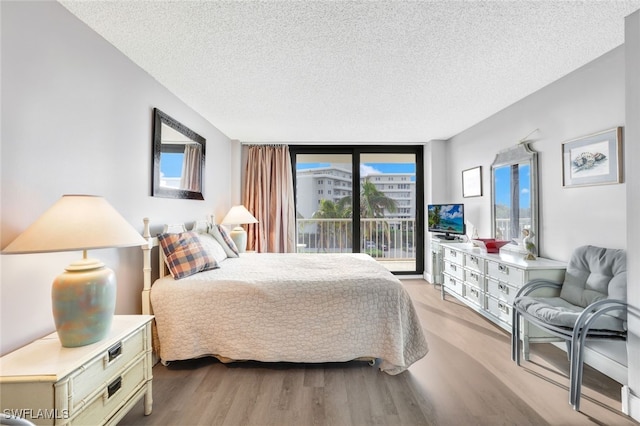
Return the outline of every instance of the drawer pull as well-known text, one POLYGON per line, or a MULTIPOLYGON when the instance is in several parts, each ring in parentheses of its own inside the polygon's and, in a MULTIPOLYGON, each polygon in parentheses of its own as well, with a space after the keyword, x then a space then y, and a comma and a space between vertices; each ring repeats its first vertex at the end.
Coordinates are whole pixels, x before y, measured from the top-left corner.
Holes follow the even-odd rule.
POLYGON ((503 293, 507 294, 509 293, 508 288, 505 284, 500 283, 499 285, 498 283, 498 290, 502 292, 503 293))
POLYGON ((108 362, 112 361, 122 354, 122 342, 119 342, 114 345, 108 349, 108 362))
POLYGON ((470 278, 475 279, 473 280, 478 281, 479 277, 478 274, 474 273, 470 273, 470 278))
POLYGON ((509 270, 507 266, 500 264, 498 266, 498 270, 503 273, 508 274, 509 272, 509 270))
POLYGON ((478 264, 478 258, 474 256, 470 256, 470 261, 473 263, 478 264))
POLYGON ((457 271, 457 267, 454 265, 450 265, 451 270, 453 271, 457 271))
POLYGON ((504 313, 507 314, 509 314, 509 310, 508 306, 503 303, 499 302, 498 305, 498 309, 504 313))
POLYGON ((454 279, 450 278, 449 277, 449 281, 452 286, 455 286, 456 285, 456 281, 454 279))
POLYGON ((479 294, 478 290, 474 289, 470 289, 470 293, 476 297, 480 296, 479 295, 479 294))
POLYGON ((457 252, 452 250, 450 250, 450 255, 453 257, 457 257, 457 252))
POLYGON ((107 388, 108 398, 109 398, 114 394, 121 388, 122 384, 122 377, 118 377, 111 383, 107 386, 107 388))

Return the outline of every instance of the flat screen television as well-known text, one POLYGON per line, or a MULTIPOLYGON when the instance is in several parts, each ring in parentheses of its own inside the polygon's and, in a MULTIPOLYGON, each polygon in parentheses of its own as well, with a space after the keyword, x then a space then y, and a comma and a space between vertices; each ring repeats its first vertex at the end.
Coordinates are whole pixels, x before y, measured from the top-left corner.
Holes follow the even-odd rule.
POLYGON ((446 239, 454 239, 456 235, 465 235, 464 204, 430 204, 428 207, 428 231, 443 234, 438 237, 446 239))

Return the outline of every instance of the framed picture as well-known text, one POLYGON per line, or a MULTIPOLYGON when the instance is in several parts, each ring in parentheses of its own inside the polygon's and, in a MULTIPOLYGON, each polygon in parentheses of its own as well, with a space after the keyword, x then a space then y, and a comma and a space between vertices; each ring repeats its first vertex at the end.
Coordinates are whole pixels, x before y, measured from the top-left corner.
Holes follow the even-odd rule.
POLYGON ((563 187, 621 183, 622 179, 622 126, 570 141, 562 144, 563 162, 563 187))
POLYGON ((473 197, 482 196, 482 167, 478 166, 470 169, 464 170, 462 173, 462 177, 463 197, 473 197))

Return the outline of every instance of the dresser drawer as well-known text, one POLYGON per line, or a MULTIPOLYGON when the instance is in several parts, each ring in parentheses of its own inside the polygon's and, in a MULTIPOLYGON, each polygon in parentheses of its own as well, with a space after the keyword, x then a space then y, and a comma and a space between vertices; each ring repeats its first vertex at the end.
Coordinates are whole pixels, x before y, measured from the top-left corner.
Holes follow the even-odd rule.
POLYGON ((492 296, 499 300, 504 301, 509 305, 512 305, 513 301, 518 290, 518 288, 511 286, 504 282, 500 282, 490 278, 487 281, 487 292, 492 296))
POLYGON ((524 272, 523 270, 500 262, 488 261, 487 270, 487 275, 496 280, 506 282, 518 288, 522 287, 524 283, 524 272))
POLYGON ((489 296, 485 299, 487 299, 487 308, 490 313, 494 316, 498 318, 502 321, 510 325, 512 324, 512 306, 503 300, 499 300, 493 297, 489 296))
POLYGON ((453 277, 446 275, 444 277, 444 282, 443 284, 447 289, 448 290, 461 296, 463 296, 464 292, 463 291, 463 285, 462 281, 458 280, 453 277))
POLYGON ((477 255, 465 253, 464 256, 464 264, 467 269, 471 269, 479 272, 483 274, 485 273, 485 260, 477 256, 477 255))
POLYGON ((453 263, 449 261, 445 260, 444 263, 444 271, 445 273, 453 276, 457 279, 461 281, 465 280, 464 279, 464 270, 462 266, 458 264, 453 263))
POLYGON ((108 335, 96 343, 72 348, 62 347, 56 332, 41 338, 0 358, 0 411, 15 409, 47 410, 45 416, 33 419, 35 424, 64 425, 72 424, 97 425, 113 424, 120 420, 141 397, 145 398, 145 414, 150 414, 152 407, 151 322, 154 317, 147 315, 115 315, 108 335))
POLYGON ((463 262, 464 255, 462 252, 446 247, 443 248, 444 254, 444 259, 462 266, 463 262))
POLYGON ((478 288, 483 291, 485 291, 485 279, 484 275, 479 272, 475 270, 470 270, 465 267, 465 283, 470 284, 478 288))
POLYGON ((145 338, 146 327, 142 327, 123 339, 113 344, 102 354, 96 357, 86 364, 77 369, 68 381, 70 401, 69 400, 70 416, 73 417, 76 410, 82 405, 86 403, 86 399, 90 393, 94 392, 98 384, 103 383, 111 382, 128 363, 137 358, 143 359, 145 351, 145 338))
POLYGON ((470 301, 474 304, 481 308, 485 308, 484 292, 474 286, 468 285, 465 284, 464 294, 464 298, 470 301))
POLYGON ((125 402, 129 400, 137 390, 145 384, 145 363, 142 357, 139 360, 107 382, 103 383, 98 387, 99 391, 91 400, 87 401, 83 404, 84 410, 77 416, 71 420, 71 424, 83 425, 102 424, 116 413, 125 402))

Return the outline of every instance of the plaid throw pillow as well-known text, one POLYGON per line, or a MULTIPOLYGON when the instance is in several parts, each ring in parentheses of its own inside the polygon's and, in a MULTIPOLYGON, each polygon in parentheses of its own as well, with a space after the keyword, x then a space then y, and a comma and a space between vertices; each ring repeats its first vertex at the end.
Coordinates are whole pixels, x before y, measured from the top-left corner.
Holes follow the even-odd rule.
POLYGON ((235 244, 223 226, 221 225, 212 224, 210 227, 208 232, 222 245, 228 257, 239 257, 239 252, 235 244))
POLYGON ((224 241, 235 255, 238 256, 239 252, 236 245, 227 232, 225 228, 221 225, 217 225, 220 234, 224 241))
POLYGON ((208 253, 201 243, 196 232, 186 232, 177 234, 162 234, 158 236, 158 240, 165 256, 165 261, 174 279, 180 279, 205 270, 214 269, 219 267, 214 257, 208 253))

